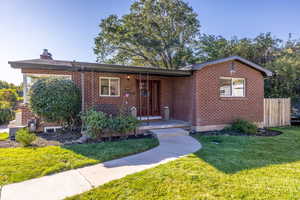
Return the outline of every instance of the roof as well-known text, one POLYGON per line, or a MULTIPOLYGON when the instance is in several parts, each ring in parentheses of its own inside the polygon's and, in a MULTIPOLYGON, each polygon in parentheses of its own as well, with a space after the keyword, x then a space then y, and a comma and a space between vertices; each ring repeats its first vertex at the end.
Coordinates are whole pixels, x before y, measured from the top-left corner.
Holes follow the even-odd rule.
POLYGON ((229 57, 212 61, 198 64, 191 65, 175 70, 165 69, 149 66, 150 67, 140 66, 117 65, 115 64, 105 64, 84 62, 70 61, 57 60, 45 59, 37 59, 17 61, 13 61, 7 62, 14 68, 19 68, 42 69, 70 71, 92 71, 101 72, 120 73, 143 74, 155 75, 170 76, 190 76, 193 71, 199 70, 207 66, 221 63, 236 60, 249 66, 261 72, 265 76, 272 76, 272 72, 250 61, 238 56, 229 57))
POLYGON ((192 65, 181 68, 183 70, 199 70, 207 66, 221 63, 225 62, 232 61, 236 60, 249 66, 259 71, 265 76, 272 76, 273 73, 269 70, 264 68, 261 66, 243 58, 238 56, 233 56, 229 57, 216 60, 203 63, 197 64, 192 65))
POLYGON ((70 71, 88 71, 103 72, 118 73, 141 74, 157 75, 166 76, 190 76, 192 72, 189 70, 177 70, 163 69, 155 67, 133 66, 123 65, 109 64, 91 63, 87 62, 67 61, 60 60, 42 59, 31 59, 33 60, 10 61, 8 62, 12 68, 19 68, 26 69, 24 68, 35 69, 57 70, 70 71))

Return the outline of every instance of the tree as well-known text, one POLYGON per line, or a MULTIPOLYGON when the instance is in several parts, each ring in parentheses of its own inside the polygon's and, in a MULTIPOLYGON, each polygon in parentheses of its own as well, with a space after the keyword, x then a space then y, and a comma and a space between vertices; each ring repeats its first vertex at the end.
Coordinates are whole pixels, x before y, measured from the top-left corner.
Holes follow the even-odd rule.
POLYGON ((203 34, 198 42, 197 49, 198 50, 197 55, 198 60, 201 62, 209 61, 226 57, 236 55, 240 56, 259 64, 264 65, 269 62, 275 59, 275 58, 281 50, 280 47, 282 40, 276 38, 271 35, 271 33, 263 33, 252 39, 250 38, 245 38, 239 39, 236 37, 231 38, 233 39, 228 40, 221 36, 207 35, 203 34))
POLYGON ((77 87, 73 81, 59 78, 48 78, 46 79, 41 79, 34 83, 30 91, 30 104, 32 111, 40 117, 49 122, 57 122, 62 125, 66 124, 71 125, 76 119, 81 107, 81 98, 80 91, 77 87))
POLYGON ((300 60, 300 56, 295 55, 290 49, 286 49, 281 53, 284 54, 272 62, 266 64, 266 68, 267 68, 274 72, 274 75, 265 81, 265 95, 268 97, 291 97, 293 101, 300 97, 300 60))
POLYGON ((15 89, 0 89, 0 102, 3 101, 4 101, 10 104, 11 107, 15 107, 17 103, 18 97, 18 95, 15 89))
POLYGON ((95 46, 94 51, 97 56, 98 62, 156 66, 161 68, 174 69, 180 66, 195 62, 193 54, 193 47, 199 35, 199 30, 200 26, 197 18, 197 14, 192 11, 194 10, 181 0, 138 0, 131 5, 130 13, 119 18, 115 15, 111 15, 100 22, 100 33, 95 39, 95 46))

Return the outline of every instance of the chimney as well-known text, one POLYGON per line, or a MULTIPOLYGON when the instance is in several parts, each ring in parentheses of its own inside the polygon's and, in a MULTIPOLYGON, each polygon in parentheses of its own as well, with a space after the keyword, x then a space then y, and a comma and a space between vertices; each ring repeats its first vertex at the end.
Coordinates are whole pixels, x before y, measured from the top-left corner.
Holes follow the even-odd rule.
POLYGON ((42 54, 40 55, 40 59, 48 59, 52 60, 53 58, 52 59, 52 54, 48 52, 48 49, 44 49, 42 54))

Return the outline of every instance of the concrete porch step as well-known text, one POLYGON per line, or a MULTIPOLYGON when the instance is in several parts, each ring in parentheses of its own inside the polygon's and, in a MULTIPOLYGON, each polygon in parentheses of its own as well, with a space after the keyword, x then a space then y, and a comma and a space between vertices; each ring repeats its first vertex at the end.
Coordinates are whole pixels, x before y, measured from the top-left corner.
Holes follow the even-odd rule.
POLYGON ((168 121, 164 121, 148 122, 149 123, 145 122, 141 123, 139 127, 137 128, 141 131, 145 131, 157 129, 164 129, 177 128, 190 129, 191 126, 190 123, 178 120, 170 120, 168 121))
POLYGON ((157 137, 161 138, 163 137, 180 136, 188 136, 189 134, 190 133, 182 128, 168 128, 166 129, 159 129, 149 130, 149 132, 154 134, 158 136, 157 137))

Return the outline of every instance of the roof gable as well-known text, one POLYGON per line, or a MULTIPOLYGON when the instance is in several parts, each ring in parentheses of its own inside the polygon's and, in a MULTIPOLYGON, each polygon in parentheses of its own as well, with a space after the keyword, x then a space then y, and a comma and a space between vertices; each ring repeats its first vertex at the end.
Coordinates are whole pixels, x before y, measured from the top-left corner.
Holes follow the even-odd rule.
POLYGON ((188 70, 188 68, 191 70, 199 70, 207 66, 221 63, 230 61, 234 61, 235 60, 245 64, 259 71, 265 76, 272 76, 273 73, 269 70, 263 67, 248 60, 238 56, 233 56, 229 57, 212 61, 203 63, 197 64, 191 66, 185 67, 182 69, 188 70))

